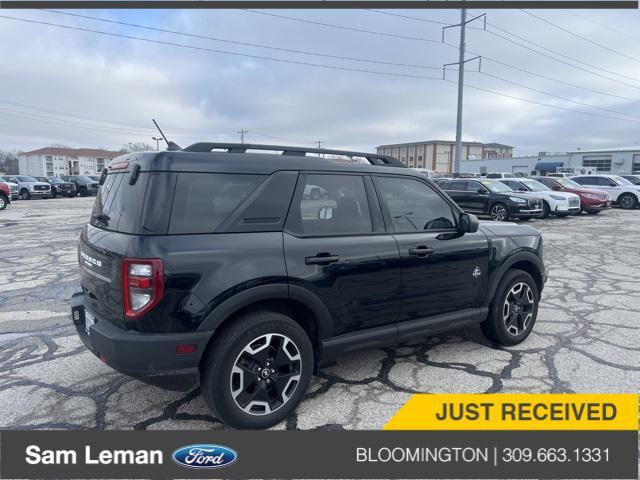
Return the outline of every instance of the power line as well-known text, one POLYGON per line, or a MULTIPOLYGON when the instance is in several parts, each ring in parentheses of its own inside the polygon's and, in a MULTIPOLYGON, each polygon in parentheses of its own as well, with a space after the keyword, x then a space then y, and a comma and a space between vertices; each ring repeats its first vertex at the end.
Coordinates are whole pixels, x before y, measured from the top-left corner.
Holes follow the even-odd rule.
POLYGON ((573 14, 582 19, 582 20, 600 27, 606 30, 609 30, 632 39, 637 42, 640 42, 640 37, 635 36, 627 32, 608 25, 602 23, 585 16, 578 14, 573 14))
MULTIPOLYGON (((271 61, 338 70, 354 71, 356 72, 397 77, 434 80, 443 80, 440 78, 421 75, 405 74, 391 72, 373 71, 368 70, 311 63, 285 59, 252 55, 194 46, 127 35, 101 31, 86 28, 63 25, 47 22, 0 15, 0 18, 73 30, 99 34, 132 40, 136 40, 154 44, 174 46, 217 53, 229 54, 238 56, 262 59, 271 61)), ((465 85, 469 88, 491 94, 559 110, 563 110, 603 118, 625 121, 629 122, 640 123, 632 119, 614 117, 602 115, 540 102, 471 85, 465 85)), ((445 82, 456 84, 456 82, 449 80, 444 80, 445 82)))
POLYGON ((336 59, 369 63, 423 69, 440 70, 440 67, 376 60, 321 53, 273 46, 227 39, 199 34, 195 34, 137 24, 68 12, 53 10, 42 10, 51 13, 93 20, 108 23, 138 28, 147 30, 173 34, 188 37, 208 40, 238 45, 266 49, 277 51, 336 59))
POLYGON ((537 19, 542 22, 547 24, 568 34, 591 44, 599 47, 610 52, 618 55, 633 61, 640 63, 640 59, 632 56, 611 48, 607 46, 594 41, 584 36, 574 32, 566 28, 556 24, 544 18, 534 14, 526 10, 521 9, 521 11, 530 16, 537 19))

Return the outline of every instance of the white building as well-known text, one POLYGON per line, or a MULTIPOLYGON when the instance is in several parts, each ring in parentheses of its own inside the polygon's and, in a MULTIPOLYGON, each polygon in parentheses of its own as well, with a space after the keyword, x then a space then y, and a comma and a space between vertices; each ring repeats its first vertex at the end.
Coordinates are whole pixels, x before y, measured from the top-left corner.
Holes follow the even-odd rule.
POLYGON ((97 175, 102 171, 111 159, 123 153, 98 149, 80 148, 76 149, 70 148, 46 147, 36 150, 18 154, 19 168, 19 173, 23 175, 40 176, 81 175, 97 175))
POLYGON ((481 173, 500 172, 523 173, 529 175, 535 172, 542 174, 550 172, 555 172, 557 167, 587 167, 596 168, 598 172, 609 173, 640 173, 640 146, 636 146, 589 150, 582 150, 560 153, 541 152, 535 156, 527 156, 491 159, 487 158, 479 159, 469 159, 462 163, 463 173, 481 173))

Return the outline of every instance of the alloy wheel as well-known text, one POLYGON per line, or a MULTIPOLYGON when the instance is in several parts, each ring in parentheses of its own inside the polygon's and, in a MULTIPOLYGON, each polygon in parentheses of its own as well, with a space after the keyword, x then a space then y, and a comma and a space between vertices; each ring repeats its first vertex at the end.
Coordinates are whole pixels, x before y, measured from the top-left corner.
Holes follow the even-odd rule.
POLYGON ((522 334, 528 327, 533 317, 533 313, 535 305, 535 298, 532 289, 525 282, 521 282, 514 285, 509 291, 505 299, 503 306, 503 319, 505 327, 508 333, 514 336, 522 334))
POLYGON ((492 220, 497 221, 504 221, 507 215, 506 209, 504 206, 500 205, 494 205, 496 206, 492 207, 491 212, 490 212, 492 220))
POLYGON ((230 388, 232 397, 237 406, 245 412, 254 415, 266 415, 274 412, 287 403, 300 383, 302 364, 300 351, 296 344, 287 336, 280 334, 265 334, 253 340, 245 346, 238 356, 232 368, 230 380, 230 388))
POLYGON ((0 195, 0 210, 4 209, 6 206, 6 201, 3 196, 2 198, 0 195))
POLYGON ((620 206, 624 209, 629 209, 633 208, 634 201, 633 197, 629 194, 625 194, 623 195, 622 195, 619 201, 620 202, 620 206))

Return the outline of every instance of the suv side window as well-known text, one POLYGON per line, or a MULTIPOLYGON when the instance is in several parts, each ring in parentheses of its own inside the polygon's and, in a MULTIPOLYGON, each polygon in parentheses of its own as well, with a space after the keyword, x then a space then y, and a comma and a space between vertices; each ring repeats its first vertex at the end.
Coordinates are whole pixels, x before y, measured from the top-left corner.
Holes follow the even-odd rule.
POLYGON ((324 236, 373 233, 373 228, 363 176, 358 175, 314 174, 303 174, 301 178, 287 223, 287 229, 294 233, 305 235, 319 235, 324 236))
POLYGON ((526 190, 524 186, 519 182, 518 181, 501 179, 502 184, 503 183, 514 190, 522 189, 526 190))
POLYGON ((594 177, 578 177, 573 179, 573 180, 582 185, 597 185, 596 178, 594 177))
POLYGON ((449 190, 456 191, 467 191, 467 182, 462 180, 455 180, 457 181, 452 181, 450 185, 449 190))
POLYGON ((488 190, 480 183, 476 181, 467 181, 466 183, 467 191, 469 192, 478 193, 481 189, 484 193, 488 193, 488 190))
POLYGON ((381 201, 390 215, 394 231, 399 232, 412 232, 426 230, 434 230, 451 229, 456 227, 456 223, 451 205, 435 191, 427 185, 417 180, 400 177, 376 177, 375 182, 377 191, 381 201))

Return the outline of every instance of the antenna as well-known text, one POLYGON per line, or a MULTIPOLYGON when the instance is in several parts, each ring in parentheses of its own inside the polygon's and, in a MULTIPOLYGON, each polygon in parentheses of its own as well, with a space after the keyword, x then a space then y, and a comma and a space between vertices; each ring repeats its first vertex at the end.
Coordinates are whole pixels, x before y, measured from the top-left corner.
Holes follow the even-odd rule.
POLYGON ((161 129, 155 119, 152 119, 153 122, 155 126, 158 130, 164 140, 167 144, 167 151, 174 151, 181 150, 181 147, 175 143, 171 141, 168 141, 166 137, 161 129))

